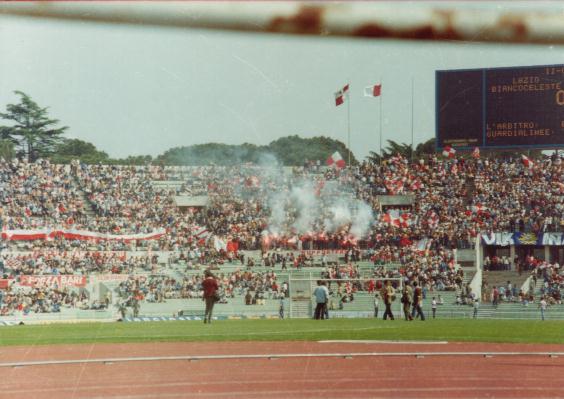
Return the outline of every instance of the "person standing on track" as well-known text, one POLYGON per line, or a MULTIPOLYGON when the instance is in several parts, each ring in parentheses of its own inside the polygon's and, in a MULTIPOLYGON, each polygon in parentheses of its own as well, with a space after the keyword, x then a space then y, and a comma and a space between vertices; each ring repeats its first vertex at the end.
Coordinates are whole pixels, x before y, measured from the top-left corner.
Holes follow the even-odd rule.
POLYGON ((204 273, 205 278, 202 283, 203 293, 203 301, 205 301, 205 308, 204 323, 211 323, 212 314, 214 305, 217 299, 218 284, 211 271, 207 270, 204 273))

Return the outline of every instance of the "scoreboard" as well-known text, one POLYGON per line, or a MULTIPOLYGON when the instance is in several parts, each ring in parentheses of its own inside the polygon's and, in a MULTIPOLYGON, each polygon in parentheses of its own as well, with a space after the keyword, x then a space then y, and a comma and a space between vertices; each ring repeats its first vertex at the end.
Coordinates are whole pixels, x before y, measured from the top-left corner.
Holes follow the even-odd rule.
POLYGON ((449 146, 460 149, 485 148, 555 148, 564 146, 564 65, 540 66, 436 71, 436 148, 449 146))

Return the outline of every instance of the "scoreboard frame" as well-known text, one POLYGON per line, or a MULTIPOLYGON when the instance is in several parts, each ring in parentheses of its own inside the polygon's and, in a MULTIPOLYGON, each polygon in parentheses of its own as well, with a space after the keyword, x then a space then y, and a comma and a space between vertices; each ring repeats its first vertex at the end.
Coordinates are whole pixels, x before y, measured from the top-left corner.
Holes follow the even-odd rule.
MULTIPOLYGON (((524 76, 526 70, 535 69, 545 69, 547 72, 550 67, 558 73, 552 73, 557 77, 563 88, 557 91, 564 91, 564 64, 551 64, 549 65, 538 65, 503 67, 481 68, 474 68, 439 70, 435 70, 435 146, 437 150, 441 150, 446 147, 450 146, 458 150, 471 150, 477 147, 481 149, 508 149, 506 150, 523 148, 536 149, 558 149, 564 147, 564 105, 560 104, 563 111, 560 129, 563 135, 559 143, 550 143, 544 142, 540 144, 533 144, 537 137, 530 137, 529 143, 505 144, 498 145, 488 144, 486 135, 487 131, 488 115, 487 110, 489 94, 487 84, 487 74, 490 73, 509 71, 521 72, 524 76), (445 140, 456 140, 458 137, 445 136, 444 127, 441 123, 441 116, 446 116, 441 113, 440 106, 441 84, 450 73, 452 77, 473 74, 479 74, 481 82, 479 89, 481 90, 479 97, 480 103, 469 109, 470 113, 478 111, 481 115, 480 131, 473 132, 464 139, 459 139, 460 142, 476 141, 476 145, 456 145, 456 143, 444 143, 445 140)), ((532 92, 524 90, 517 95, 526 95, 532 92)), ((450 116, 450 122, 457 116, 450 116)), ((478 88, 475 83, 473 88, 478 88)), ((535 122, 540 119, 537 117, 535 122)))

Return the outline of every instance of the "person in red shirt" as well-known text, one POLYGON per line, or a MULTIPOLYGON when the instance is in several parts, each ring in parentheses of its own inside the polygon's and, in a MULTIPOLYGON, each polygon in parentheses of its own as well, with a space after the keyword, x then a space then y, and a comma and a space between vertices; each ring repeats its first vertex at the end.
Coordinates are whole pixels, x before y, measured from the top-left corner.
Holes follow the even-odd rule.
POLYGON ((213 308, 217 298, 216 294, 218 290, 218 284, 212 273, 207 269, 204 274, 206 279, 202 282, 203 292, 203 299, 205 302, 205 308, 204 323, 211 323, 212 314, 213 308))

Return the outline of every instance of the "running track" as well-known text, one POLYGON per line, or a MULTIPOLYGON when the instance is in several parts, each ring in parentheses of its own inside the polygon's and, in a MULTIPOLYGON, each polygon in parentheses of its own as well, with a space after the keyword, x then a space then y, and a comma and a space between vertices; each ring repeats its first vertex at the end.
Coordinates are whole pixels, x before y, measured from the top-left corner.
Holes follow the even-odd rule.
POLYGON ((408 398, 547 398, 564 397, 564 355, 556 357, 528 355, 496 356, 494 352, 562 352, 564 348, 558 345, 479 344, 465 343, 433 344, 276 342, 224 342, 215 343, 94 344, 17 347, 0 347, 1 398, 172 398, 408 398), (398 356, 280 357, 185 360, 161 360, 35 365, 20 365, 26 362, 121 358, 225 355, 370 353, 490 352, 494 356, 398 356))

